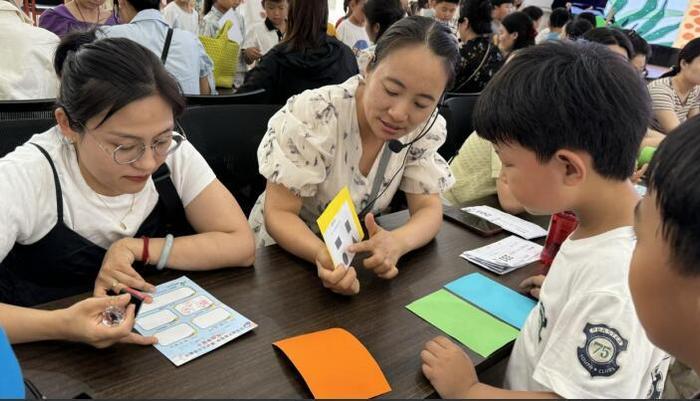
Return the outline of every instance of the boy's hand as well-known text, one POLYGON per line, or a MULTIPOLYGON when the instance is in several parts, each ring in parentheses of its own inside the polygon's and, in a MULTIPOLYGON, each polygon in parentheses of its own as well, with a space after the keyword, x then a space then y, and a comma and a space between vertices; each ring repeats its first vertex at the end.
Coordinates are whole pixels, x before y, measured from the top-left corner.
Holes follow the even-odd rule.
POLYGON ((546 276, 542 275, 535 275, 537 276, 532 276, 523 281, 519 286, 522 291, 528 293, 535 298, 539 300, 540 290, 546 276))
POLYGON ((423 373, 443 399, 449 399, 466 398, 469 391, 478 381, 473 363, 464 351, 458 346, 443 336, 439 336, 426 343, 424 350, 421 352, 422 366, 423 373))

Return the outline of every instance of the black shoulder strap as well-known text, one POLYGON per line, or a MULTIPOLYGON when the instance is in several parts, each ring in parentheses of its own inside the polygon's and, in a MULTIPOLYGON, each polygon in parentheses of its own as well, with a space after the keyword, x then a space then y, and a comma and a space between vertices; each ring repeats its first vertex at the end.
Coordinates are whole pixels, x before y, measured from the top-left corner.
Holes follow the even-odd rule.
POLYGON ((57 214, 58 222, 61 222, 63 219, 63 207, 62 192, 58 175, 54 163, 46 150, 42 147, 34 143, 30 143, 33 145, 43 154, 48 161, 52 170, 54 178, 54 182, 56 195, 57 214))
POLYGON ((173 33, 173 29, 171 26, 168 30, 161 56, 161 60, 163 64, 164 65, 165 65, 168 55, 171 42, 173 33))

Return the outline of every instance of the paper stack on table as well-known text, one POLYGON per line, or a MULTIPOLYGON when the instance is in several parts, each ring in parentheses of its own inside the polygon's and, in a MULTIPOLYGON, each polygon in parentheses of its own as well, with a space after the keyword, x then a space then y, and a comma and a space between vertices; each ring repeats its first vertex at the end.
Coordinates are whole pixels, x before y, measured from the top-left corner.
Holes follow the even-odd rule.
POLYGON ((548 232, 538 225, 527 221, 489 206, 462 207, 463 211, 477 216, 487 220, 492 223, 497 225, 505 230, 520 236, 526 239, 532 239, 546 236, 548 232))
POLYGON ((483 247, 461 253, 461 257, 473 263, 497 274, 502 275, 537 261, 543 248, 542 246, 515 236, 510 236, 502 240, 483 247))

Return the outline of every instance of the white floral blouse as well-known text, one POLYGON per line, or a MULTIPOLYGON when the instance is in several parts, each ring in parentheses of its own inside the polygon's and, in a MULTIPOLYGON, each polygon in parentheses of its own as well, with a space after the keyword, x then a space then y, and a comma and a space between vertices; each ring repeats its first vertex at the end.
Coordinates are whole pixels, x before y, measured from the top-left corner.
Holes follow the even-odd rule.
MULTIPOLYGON (((380 152, 367 177, 362 174, 359 167, 362 147, 356 109, 355 91, 363 78, 358 74, 343 83, 306 91, 290 98, 285 106, 270 119, 268 129, 258 149, 259 172, 270 181, 283 185, 303 200, 300 217, 314 232, 318 233, 316 220, 330 202, 344 186, 348 186, 357 211, 362 210, 370 201, 370 194, 378 168, 380 152)), ((430 131, 410 147, 406 147, 398 154, 392 152, 379 193, 389 186, 373 205, 372 212, 377 213, 387 208, 398 188, 407 193, 426 194, 438 194, 444 192, 455 183, 446 161, 436 152, 446 139, 446 123, 439 115, 430 131), (407 162, 401 167, 405 156, 407 162), (396 179, 390 179, 396 173, 396 179)), ((256 236, 257 246, 264 246, 276 243, 265 231, 263 215, 265 192, 259 198, 250 214, 249 222, 256 236)), ((415 131, 401 138, 401 142, 406 143, 416 138, 424 127, 422 123, 415 131)))

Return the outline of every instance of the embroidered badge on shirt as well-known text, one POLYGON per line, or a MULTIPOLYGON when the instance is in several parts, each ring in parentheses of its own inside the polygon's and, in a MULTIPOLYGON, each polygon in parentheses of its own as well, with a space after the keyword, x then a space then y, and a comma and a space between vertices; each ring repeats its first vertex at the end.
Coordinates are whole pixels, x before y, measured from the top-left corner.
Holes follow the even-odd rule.
POLYGON ((604 377, 609 377, 616 373, 620 367, 617 363, 617 358, 619 354, 627 349, 628 341, 621 336, 618 331, 603 324, 594 324, 587 323, 583 331, 586 337, 585 343, 583 347, 577 347, 577 353, 578 359, 581 364, 589 373, 593 377, 599 376, 604 377))

